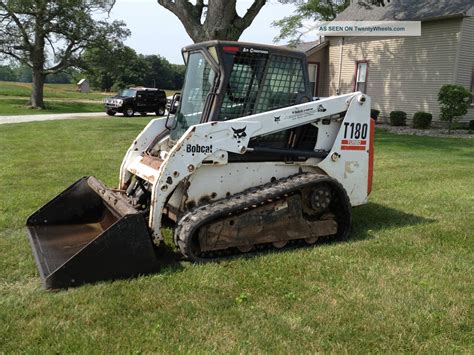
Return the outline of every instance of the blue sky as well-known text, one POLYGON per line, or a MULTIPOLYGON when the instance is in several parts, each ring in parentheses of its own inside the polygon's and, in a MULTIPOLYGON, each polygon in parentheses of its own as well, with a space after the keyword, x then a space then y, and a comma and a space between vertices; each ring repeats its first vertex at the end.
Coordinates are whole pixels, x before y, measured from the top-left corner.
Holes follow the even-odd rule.
MULTIPOLYGON (((193 42, 185 31, 183 26, 174 14, 157 4, 156 0, 118 0, 111 14, 111 18, 123 20, 132 33, 126 44, 142 54, 158 54, 166 58, 173 63, 182 64, 181 48, 193 42)), ((294 11, 294 5, 283 5, 274 0, 269 0, 250 27, 244 32, 240 40, 252 42, 271 44, 274 37, 278 34, 278 29, 271 27, 272 22, 290 14, 294 11)), ((238 0, 238 13, 242 16, 253 1, 249 0, 238 0)))

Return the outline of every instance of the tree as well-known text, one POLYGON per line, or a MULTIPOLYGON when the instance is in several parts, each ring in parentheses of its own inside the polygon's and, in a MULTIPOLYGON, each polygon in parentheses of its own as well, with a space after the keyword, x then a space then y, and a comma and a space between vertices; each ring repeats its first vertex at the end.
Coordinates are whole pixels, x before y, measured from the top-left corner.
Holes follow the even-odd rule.
POLYGON ((45 77, 50 74, 56 74, 76 64, 81 54, 89 45, 120 40, 129 35, 129 31, 125 27, 124 23, 115 21, 110 23, 104 20, 96 20, 94 16, 106 13, 111 10, 115 0, 98 0, 94 1, 72 0, 0 0, 0 54, 11 57, 32 69, 32 90, 30 105, 35 108, 44 108, 43 93, 45 77))
POLYGON ((16 74, 12 67, 8 65, 0 65, 0 81, 15 81, 16 79, 16 74))
POLYGON ((133 49, 122 44, 107 43, 101 46, 89 48, 84 52, 79 66, 83 68, 85 72, 90 79, 92 85, 97 88, 107 91, 119 89, 132 85, 139 85, 143 84, 144 77, 149 70, 147 63, 141 58, 137 54, 133 49))
POLYGON ((184 80, 185 66, 183 65, 172 64, 166 59, 158 55, 148 55, 143 57, 149 66, 149 70, 146 76, 144 82, 146 86, 155 87, 166 89, 181 89, 184 80))
POLYGON ((438 96, 438 100, 441 106, 441 120, 449 122, 449 132, 451 129, 454 121, 459 117, 463 116, 467 114, 470 103, 471 94, 469 90, 462 86, 458 85, 452 85, 448 84, 441 87, 438 96))
POLYGON ((87 49, 82 57, 82 61, 81 66, 90 79, 93 86, 106 91, 120 89, 134 85, 143 85, 149 87, 155 87, 169 89, 181 88, 184 77, 184 66, 171 64, 164 58, 158 55, 147 55, 137 54, 132 48, 122 45, 117 45, 109 44, 101 47, 87 49))
POLYGON ((196 0, 194 5, 191 1, 185 0, 157 0, 159 4, 167 9, 177 16, 184 26, 186 31, 194 42, 199 42, 216 39, 225 40, 238 40, 245 29, 249 27, 259 12, 265 4, 267 0, 253 0, 252 4, 248 9, 244 16, 239 16, 236 9, 237 0, 210 0, 205 4, 205 0, 196 0))
MULTIPOLYGON (((301 41, 301 37, 310 30, 314 29, 314 26, 305 27, 303 22, 307 20, 315 22, 318 21, 331 21, 335 19, 337 15, 345 9, 351 4, 351 0, 311 0, 307 1, 299 0, 279 0, 279 2, 287 4, 292 3, 298 5, 294 14, 273 22, 273 26, 278 27, 280 31, 279 35, 273 39, 276 43, 281 40, 289 40, 289 43, 294 45, 301 41)), ((358 4, 369 9, 373 6, 385 6, 385 4, 391 0, 359 0, 358 4)))

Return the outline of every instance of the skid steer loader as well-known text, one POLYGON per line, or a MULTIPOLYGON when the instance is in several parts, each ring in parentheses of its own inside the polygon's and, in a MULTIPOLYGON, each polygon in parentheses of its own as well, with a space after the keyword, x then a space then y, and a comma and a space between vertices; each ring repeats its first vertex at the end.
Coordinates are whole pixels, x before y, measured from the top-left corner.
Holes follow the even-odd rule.
POLYGON ((116 189, 109 188, 93 177, 83 177, 27 219, 30 240, 43 283, 46 288, 64 288, 100 280, 122 278, 153 272, 158 269, 156 246, 163 240, 162 227, 172 228, 176 247, 187 260, 200 262, 270 247, 277 249, 296 244, 313 244, 320 239, 343 239, 348 237, 351 226, 351 206, 365 204, 371 190, 374 124, 370 117, 370 98, 359 92, 313 101, 304 53, 278 47, 236 42, 212 41, 185 47, 182 52, 187 67, 184 86, 176 115, 152 120, 136 138, 125 155, 120 169, 119 184, 116 189))

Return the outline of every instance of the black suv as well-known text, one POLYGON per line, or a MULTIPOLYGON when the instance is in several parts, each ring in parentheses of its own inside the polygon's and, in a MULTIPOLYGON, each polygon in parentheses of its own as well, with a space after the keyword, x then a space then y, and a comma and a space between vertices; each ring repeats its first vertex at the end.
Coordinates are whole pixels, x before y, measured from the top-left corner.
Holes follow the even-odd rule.
POLYGON ((118 112, 122 113, 128 117, 133 116, 135 112, 145 115, 149 112, 152 112, 159 116, 163 116, 165 113, 165 108, 167 101, 166 95, 163 90, 148 88, 130 88, 122 91, 117 95, 113 97, 107 98, 104 100, 105 110, 108 115, 113 116, 118 112))

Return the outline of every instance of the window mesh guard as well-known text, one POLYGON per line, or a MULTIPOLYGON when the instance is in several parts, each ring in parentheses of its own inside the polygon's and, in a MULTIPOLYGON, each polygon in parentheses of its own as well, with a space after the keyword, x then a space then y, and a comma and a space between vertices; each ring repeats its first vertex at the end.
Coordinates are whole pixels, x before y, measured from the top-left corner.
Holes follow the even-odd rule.
POLYGON ((259 101, 256 109, 256 113, 264 112, 296 104, 298 93, 305 93, 305 86, 302 63, 300 59, 282 56, 272 56, 263 86, 259 101))
POLYGON ((305 93, 305 84, 301 59, 276 55, 271 56, 267 73, 265 73, 265 68, 267 64, 267 55, 258 53, 237 53, 234 58, 234 62, 227 87, 226 92, 219 115, 219 120, 229 120, 257 113, 265 112, 276 109, 289 106, 296 104, 298 93, 305 93))
POLYGON ((229 120, 249 115, 255 112, 256 102, 261 84, 262 77, 266 66, 267 58, 267 54, 245 53, 237 53, 234 58, 234 62, 231 74, 229 80, 219 116, 219 120, 229 120))
MULTIPOLYGON (((235 53, 233 66, 218 120, 229 120, 253 114, 265 112, 297 104, 298 95, 306 92, 302 59, 278 55, 271 55, 256 53, 240 53, 235 53)), ((314 134, 309 127, 305 127, 298 130, 296 143, 293 130, 287 130, 251 139, 249 147, 289 148, 291 139, 293 148, 300 146, 310 149, 314 148, 315 140, 314 134), (304 138, 308 129, 312 133, 309 141, 304 138)), ((271 158, 265 155, 265 160, 271 158)))

